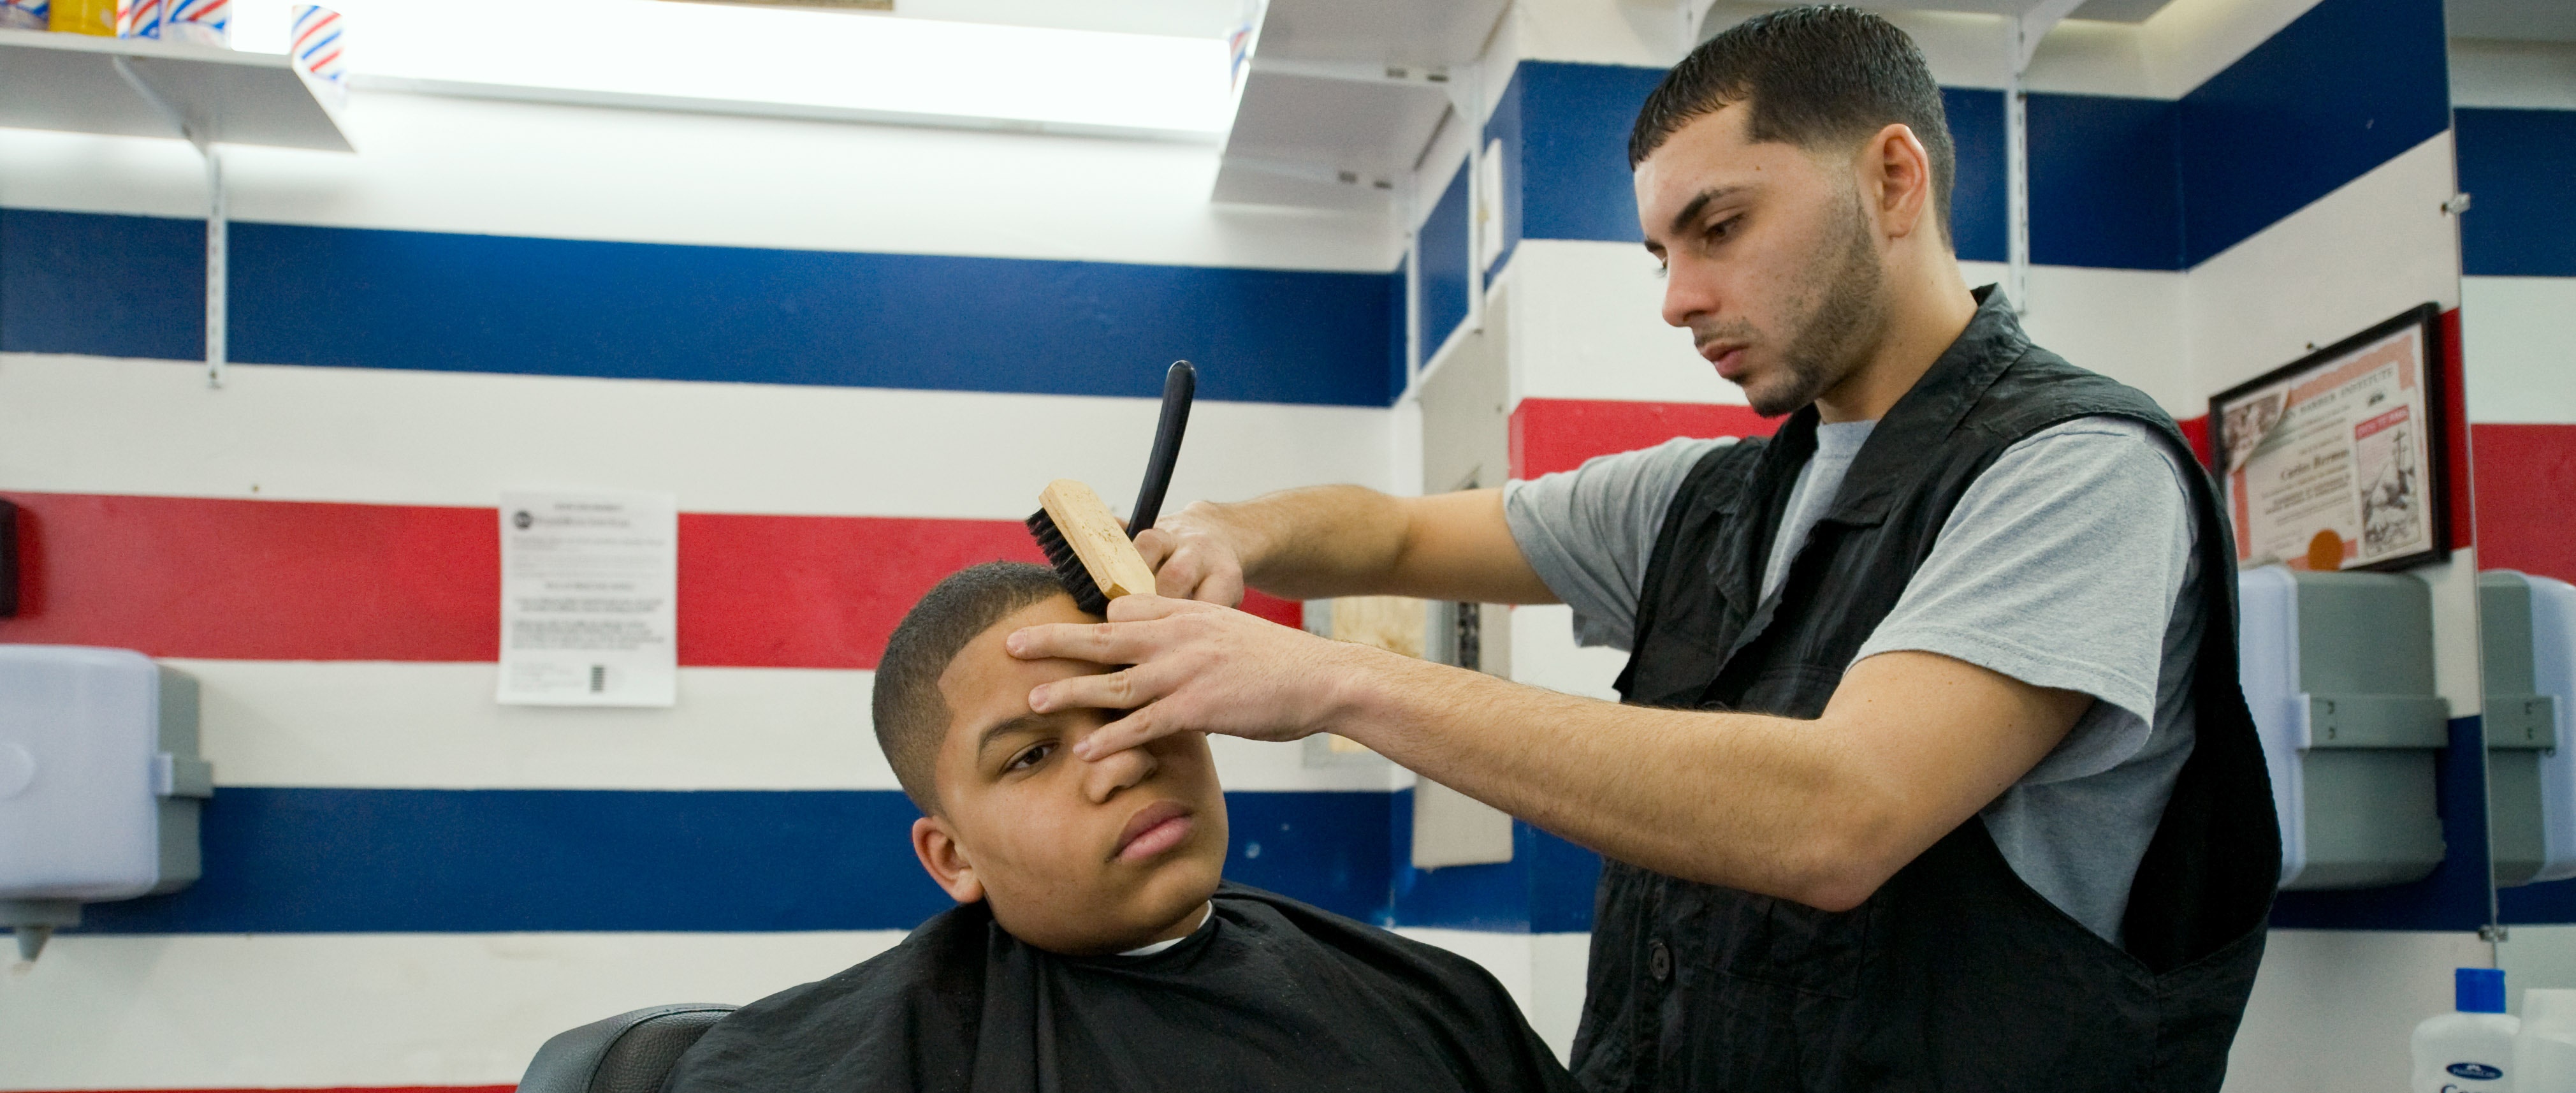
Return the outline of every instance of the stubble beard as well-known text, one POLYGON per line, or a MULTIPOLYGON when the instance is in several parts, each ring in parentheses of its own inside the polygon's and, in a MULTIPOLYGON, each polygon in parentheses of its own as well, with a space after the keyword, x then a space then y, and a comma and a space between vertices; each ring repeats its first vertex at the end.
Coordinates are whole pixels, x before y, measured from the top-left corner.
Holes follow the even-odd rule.
MULTIPOLYGON (((1856 191, 1847 191, 1834 224, 1828 232, 1828 248, 1838 236, 1840 245, 1809 267, 1799 298, 1809 302, 1786 341, 1778 377, 1744 387, 1750 406, 1763 417, 1777 417, 1804 407, 1848 378, 1865 363, 1867 350, 1876 342, 1884 322, 1882 293, 1885 277, 1867 218, 1861 214, 1856 191)), ((1713 331, 1703 341, 1714 339, 1720 332, 1713 331)))

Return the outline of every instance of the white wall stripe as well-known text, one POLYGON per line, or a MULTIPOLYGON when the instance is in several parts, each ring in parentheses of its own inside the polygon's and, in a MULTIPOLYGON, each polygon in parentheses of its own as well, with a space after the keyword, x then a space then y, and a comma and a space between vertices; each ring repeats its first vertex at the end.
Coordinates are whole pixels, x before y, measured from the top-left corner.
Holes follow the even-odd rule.
MULTIPOLYGON (((359 91, 344 118, 357 155, 233 146, 225 150, 231 216, 250 221, 602 240, 1195 265, 1381 271, 1392 269, 1401 245, 1382 216, 1214 205, 1209 200, 1220 151, 1211 146, 517 103, 359 91)), ((0 205, 56 210, 203 217, 203 167, 181 141, 0 130, 0 205)))
MULTIPOLYGON (((868 713, 873 672, 849 670, 683 667, 678 706, 666 709, 567 709, 503 706, 493 700, 495 665, 475 663, 277 662, 172 658, 164 662, 201 680, 204 751, 222 785, 382 788, 769 789, 897 790, 898 784, 876 745, 868 713)), ((1220 779, 1231 790, 1388 790, 1391 768, 1383 764, 1307 768, 1300 745, 1211 738, 1220 779)))
MULTIPOLYGON (((1023 519, 1048 479, 1080 477, 1122 509, 1133 500, 1155 425, 1154 400, 235 365, 223 390, 208 390, 200 363, 0 353, 0 483, 23 490, 448 505, 491 505, 504 487, 545 484, 675 491, 684 511, 1023 519)), ((1323 482, 1388 485, 1388 410, 1205 401, 1196 407, 1168 506, 1323 482)))
POLYGON ((1477 962, 1497 978, 1520 1007, 1526 1020, 1563 1062, 1570 1059, 1574 1036, 1579 1024, 1587 971, 1590 935, 1586 933, 1502 933, 1448 929, 1402 927, 1395 930, 1399 935, 1453 951, 1477 962))
MULTIPOLYGON (((1579 398, 1743 404, 1741 389, 1720 379, 1692 349, 1689 334, 1662 322, 1663 281, 1655 276, 1655 261, 1635 244, 1590 241, 1526 240, 1517 247, 1502 282, 1513 295, 1510 317, 1515 367, 1513 398, 1579 398)), ((2085 367, 2142 388, 2178 416, 2205 413, 2206 394, 2191 377, 2181 325, 2174 321, 2182 306, 2184 273, 2040 265, 2033 269, 2031 311, 2024 321, 2036 341, 2085 367)), ((2002 264, 1967 262, 1961 272, 1971 287, 2001 280, 2002 264)))
POLYGON ((2216 392, 2298 359, 2315 346, 2328 345, 2422 302, 2456 306, 2460 298, 2459 244, 2455 221, 2439 207, 2456 191, 2451 135, 2447 130, 2388 161, 2194 268, 2186 289, 2190 357, 2199 387, 2216 392))
MULTIPOLYGON (((242 1088, 511 1084, 546 1038, 567 1028, 646 1005, 697 1001, 743 1003, 838 972, 900 942, 902 931, 686 934, 658 933, 58 936, 39 961, 0 974, 0 1089, 242 1088)), ((1399 933, 1461 953, 1492 970, 1560 1056, 1570 1050, 1589 939, 1585 934, 1519 935, 1408 929, 1399 933), (1557 985, 1535 995, 1532 982, 1557 985)))
POLYGON ((254 1088, 514 1083, 541 1043, 556 1032, 631 1009, 669 1002, 747 1002, 860 962, 902 940, 900 930, 802 933, 624 934, 58 936, 37 963, 0 974, 0 1089, 254 1088))
POLYGON ((2571 354, 2567 340, 2567 320, 2576 314, 2576 277, 2466 277, 2461 284, 2464 361, 2472 380, 2467 391, 2469 420, 2482 423, 2576 424, 2576 372, 2569 369, 2571 354))

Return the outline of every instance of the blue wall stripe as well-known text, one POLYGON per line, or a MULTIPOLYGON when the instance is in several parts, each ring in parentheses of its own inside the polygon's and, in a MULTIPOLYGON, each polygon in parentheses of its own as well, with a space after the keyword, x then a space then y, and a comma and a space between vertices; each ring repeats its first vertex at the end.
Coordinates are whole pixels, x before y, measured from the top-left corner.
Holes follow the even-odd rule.
POLYGON ((2462 108, 2453 112, 2460 186, 2473 199, 2461 222, 2464 271, 2471 276, 2539 276, 2576 277, 2576 220, 2568 214, 2576 199, 2576 110, 2462 108))
POLYGON ((1416 235, 1422 265, 1418 288, 1422 297, 1414 314, 1421 325, 1420 334, 1423 357, 1427 363, 1449 335, 1465 320, 1468 310, 1469 225, 1468 218, 1468 174, 1462 162, 1416 235))
POLYGON ((0 350, 193 360, 204 356, 205 225, 203 221, 0 209, 0 350))
MULTIPOLYGON (((1665 70, 1630 66, 1531 61, 1519 64, 1486 129, 1488 138, 1501 141, 1505 173, 1503 202, 1505 254, 1522 238, 1638 242, 1642 240, 1626 156, 1627 139, 1637 113, 1665 70)), ((1946 88, 1942 92, 1957 158, 1952 215, 1953 239, 1962 258, 1995 262, 2004 259, 2006 206, 2002 93, 1993 90, 1946 88)))
POLYGON ((2490 873, 2486 814, 2485 749, 2480 717, 2450 718, 2448 747, 2435 758, 2436 804, 2442 823, 2446 857, 2427 878, 2408 884, 2356 890, 2282 892, 2277 896, 2270 924, 2275 928, 2472 931, 2487 923, 2490 873))
POLYGON ((2441 0, 2324 0, 2180 100, 2185 263, 2195 266, 2450 127, 2445 23, 2441 0))
MULTIPOLYGON (((1944 113, 1954 146, 1954 180, 1951 219, 1953 251, 1963 260, 1998 262, 2008 259, 2008 197, 2003 92, 1992 90, 1964 88, 1942 88, 1944 113)), ((2031 133, 2036 148, 2039 134, 2031 133)))
POLYGON ((1391 814, 1394 873, 1391 919, 1403 925, 1518 933, 1589 932, 1602 860, 1599 855, 1520 821, 1514 820, 1514 853, 1511 862, 1418 870, 1411 865, 1412 789, 1394 793, 1391 814))
MULTIPOLYGON (((1389 390, 1400 394, 1408 382, 1409 354, 1405 327, 1401 320, 1387 324, 1387 385, 1389 390)), ((1407 315, 1407 259, 1400 258, 1396 269, 1389 275, 1384 289, 1386 314, 1392 317, 1407 315)))
MULTIPOLYGON (((2031 261, 2045 265, 2154 270, 2183 270, 2182 224, 2178 105, 2165 100, 2079 95, 2030 95, 2026 102, 2031 148, 2031 261)), ((1994 156, 1995 260, 2003 260, 2003 186, 2000 148, 1994 156)))
MULTIPOLYGON (((2029 95, 2033 260, 2039 264, 2161 270, 2188 269, 2440 132, 2450 124, 2440 0, 2326 0, 2179 101, 2064 94, 2029 95)), ((1626 66, 1525 62, 1519 66, 1488 130, 1506 146, 1506 237, 1639 242, 1624 141, 1637 110, 1663 71, 1626 66)), ((2002 92, 1946 87, 1942 92, 1956 154, 1951 236, 1961 259, 1996 262, 2006 259, 2007 206, 2002 92)))
MULTIPOLYGON (((179 894, 88 906, 83 931, 114 934, 314 932, 737 931, 907 929, 949 904, 911 855, 907 831, 917 812, 895 791, 402 790, 222 787, 204 808, 205 878, 179 894)), ((1232 840, 1226 875, 1363 919, 1383 919, 1388 899, 1390 794, 1360 792, 1250 792, 1227 794, 1232 840)))
POLYGON ((1493 109, 1482 131, 1486 149, 1496 154, 1501 185, 1495 213, 1501 220, 1501 246, 1498 253, 1489 256, 1485 273, 1489 283, 1504 268, 1525 232, 1523 221, 1527 208, 1524 192, 1528 169, 1525 157, 1525 123, 1523 107, 1527 77, 1533 66, 1547 62, 1521 62, 1493 109))
POLYGON ((1523 191, 1518 227, 1526 238, 1639 242, 1641 238, 1627 155, 1628 139, 1641 105, 1664 75, 1664 70, 1631 66, 1526 61, 1516 68, 1512 81, 1519 89, 1518 157, 1522 181, 1516 188, 1523 191))
MULTIPOLYGON (((1382 273, 1318 272, 624 243, 246 223, 232 225, 231 358, 251 363, 627 378, 1153 397, 1172 358, 1199 362, 1203 397, 1235 401, 1381 406, 1393 401, 1384 364, 1392 323, 1382 273)), ((202 229, 195 221, 0 210, 0 349, 189 358, 201 355, 202 229)))

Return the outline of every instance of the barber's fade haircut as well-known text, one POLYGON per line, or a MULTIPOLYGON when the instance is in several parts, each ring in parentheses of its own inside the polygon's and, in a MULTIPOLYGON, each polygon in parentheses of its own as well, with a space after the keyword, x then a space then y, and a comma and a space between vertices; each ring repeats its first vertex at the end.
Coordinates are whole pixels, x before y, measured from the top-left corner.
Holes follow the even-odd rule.
POLYGON ((939 814, 934 762, 954 715, 940 688, 940 678, 963 648, 977 636, 1014 613, 1055 596, 1069 594, 1051 567, 1022 562, 996 561, 974 565, 945 577, 910 609, 892 634, 877 667, 872 696, 872 714, 876 739, 906 794, 925 815, 939 814))
POLYGON ((1707 40, 1674 67, 1650 94, 1634 123, 1628 149, 1632 169, 1641 164, 1682 127, 1725 106, 1750 103, 1749 135, 1756 142, 1784 142, 1809 150, 1857 143, 1892 123, 1907 124, 1926 150, 1930 162, 1934 211, 1944 239, 1949 238, 1949 216, 1955 172, 1955 153, 1940 92, 1918 47, 1905 32, 1878 15, 1836 3, 1784 8, 1755 16, 1707 40))

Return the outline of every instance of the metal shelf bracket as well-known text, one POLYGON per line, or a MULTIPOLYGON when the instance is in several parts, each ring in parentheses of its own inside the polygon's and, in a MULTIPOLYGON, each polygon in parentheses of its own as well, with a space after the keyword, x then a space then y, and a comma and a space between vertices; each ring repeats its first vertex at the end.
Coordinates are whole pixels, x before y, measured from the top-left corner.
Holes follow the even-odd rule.
POLYGON ((115 70, 141 96, 161 113, 199 153, 206 169, 208 204, 205 262, 205 307, 204 330, 206 374, 209 388, 222 389, 227 373, 228 261, 228 215, 220 149, 209 137, 205 127, 192 121, 136 72, 127 57, 113 58, 115 70))
POLYGON ((2018 13, 2005 16, 2010 77, 2005 97, 2008 209, 2008 266, 2005 292, 2015 312, 2026 315, 2030 308, 2028 281, 2031 262, 2029 231, 2029 164, 2025 74, 2040 42, 2046 33, 2082 4, 2084 0, 2039 0, 2018 13))

